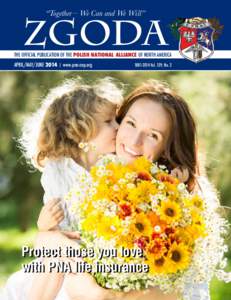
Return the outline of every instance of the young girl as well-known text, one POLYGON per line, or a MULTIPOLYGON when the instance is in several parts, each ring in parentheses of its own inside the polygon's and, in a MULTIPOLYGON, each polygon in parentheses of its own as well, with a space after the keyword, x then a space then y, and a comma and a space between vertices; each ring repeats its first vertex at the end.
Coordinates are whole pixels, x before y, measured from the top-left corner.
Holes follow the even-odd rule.
MULTIPOLYGON (((117 129, 117 125, 115 119, 116 108, 122 102, 122 92, 113 82, 111 78, 105 78, 98 81, 91 86, 82 83, 80 79, 67 80, 62 85, 52 89, 44 101, 41 107, 32 117, 28 119, 23 129, 23 135, 21 141, 22 146, 25 150, 25 154, 28 159, 32 159, 33 164, 42 170, 41 182, 45 192, 44 197, 44 203, 53 196, 62 198, 62 186, 67 192, 73 184, 74 180, 78 173, 78 169, 82 166, 87 169, 96 162, 99 155, 115 151, 115 138, 117 129), (65 173, 66 166, 73 171, 73 176, 65 173), (87 147, 92 149, 94 146, 94 151, 88 151, 87 147), (52 186, 60 186, 59 191, 52 186), (96 139, 100 139, 100 143, 95 143, 96 139)), ((53 212, 49 229, 51 228, 54 221, 59 222, 63 219, 66 221, 59 226, 63 229, 69 227, 67 215, 66 219, 59 209, 59 201, 56 200, 48 204, 47 208, 53 212)), ((39 219, 38 224, 40 230, 47 230, 46 224, 41 224, 39 219)))
MULTIPOLYGON (((68 212, 63 201, 63 198, 74 184, 79 173, 86 172, 97 160, 99 155, 107 153, 115 152, 115 140, 118 125, 115 120, 117 106, 122 103, 122 89, 117 86, 111 78, 105 78, 97 81, 91 85, 84 84, 78 77, 77 79, 67 80, 61 85, 51 90, 36 113, 27 119, 23 128, 23 134, 20 141, 26 157, 37 168, 42 171, 41 183, 44 189, 44 201, 45 205, 41 212, 41 216, 38 221, 39 230, 43 231, 55 228, 59 224, 60 229, 65 230, 69 229, 71 224, 68 212), (49 201, 47 200, 54 198, 54 200, 49 201)), ((7 298, 20 300, 25 299, 32 299, 33 296, 39 296, 39 287, 42 282, 46 278, 46 274, 41 274, 41 279, 38 284, 32 285, 32 297, 28 292, 30 288, 32 280, 32 274, 26 274, 21 271, 16 273, 9 279, 5 290, 6 294, 5 299, 7 298)), ((54 278, 50 276, 50 283, 57 281, 58 286, 64 277, 58 274, 53 274, 54 278)), ((50 295, 46 294, 48 298, 54 298, 53 288, 48 288, 47 291, 51 291, 50 295)))

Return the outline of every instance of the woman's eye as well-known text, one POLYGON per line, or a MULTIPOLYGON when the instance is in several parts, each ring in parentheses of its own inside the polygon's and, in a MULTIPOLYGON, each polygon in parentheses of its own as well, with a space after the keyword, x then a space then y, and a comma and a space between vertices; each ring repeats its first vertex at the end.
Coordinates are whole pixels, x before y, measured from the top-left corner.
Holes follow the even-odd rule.
POLYGON ((105 120, 105 123, 110 124, 112 121, 113 120, 105 120))
POLYGON ((133 121, 129 120, 128 119, 127 124, 128 124, 132 126, 133 127, 135 127, 135 123, 133 121))

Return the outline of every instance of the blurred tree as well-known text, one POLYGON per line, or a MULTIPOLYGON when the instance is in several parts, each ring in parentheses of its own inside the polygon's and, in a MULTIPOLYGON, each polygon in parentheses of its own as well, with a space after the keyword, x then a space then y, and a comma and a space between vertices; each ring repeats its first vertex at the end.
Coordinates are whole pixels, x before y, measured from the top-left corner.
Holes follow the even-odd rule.
POLYGON ((20 130, 21 122, 25 114, 38 107, 39 102, 38 100, 50 86, 58 81, 64 75, 57 73, 52 76, 48 73, 22 73, 0 73, 0 87, 1 91, 0 98, 0 126, 1 132, 0 155, 1 160, 0 165, 0 201, 8 201, 12 198, 17 208, 17 220, 22 231, 26 230, 35 205, 42 196, 42 191, 39 182, 39 173, 34 171, 29 173, 29 169, 26 162, 17 146, 16 139, 20 134, 20 130))

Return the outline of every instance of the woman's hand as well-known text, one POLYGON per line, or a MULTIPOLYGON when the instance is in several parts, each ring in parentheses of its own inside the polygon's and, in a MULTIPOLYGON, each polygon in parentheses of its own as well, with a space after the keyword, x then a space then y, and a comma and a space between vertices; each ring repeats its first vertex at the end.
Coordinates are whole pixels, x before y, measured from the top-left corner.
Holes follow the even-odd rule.
POLYGON ((37 223, 37 224, 39 231, 47 231, 55 228, 64 218, 64 214, 63 210, 60 205, 60 199, 51 199, 42 207, 37 223))
POLYGON ((177 167, 173 169, 170 174, 175 177, 179 179, 179 181, 183 183, 187 182, 187 181, 189 178, 189 172, 187 168, 185 167, 177 167))

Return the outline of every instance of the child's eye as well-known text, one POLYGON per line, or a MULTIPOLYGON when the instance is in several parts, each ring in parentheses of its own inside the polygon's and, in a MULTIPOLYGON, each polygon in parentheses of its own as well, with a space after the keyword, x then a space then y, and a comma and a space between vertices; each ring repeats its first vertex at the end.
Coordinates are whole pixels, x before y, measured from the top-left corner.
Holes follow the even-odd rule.
POLYGON ((128 119, 127 124, 128 124, 132 126, 133 127, 135 127, 135 123, 133 121, 129 120, 128 119))
POLYGON ((109 120, 105 120, 105 123, 109 124, 113 121, 111 119, 109 120))

